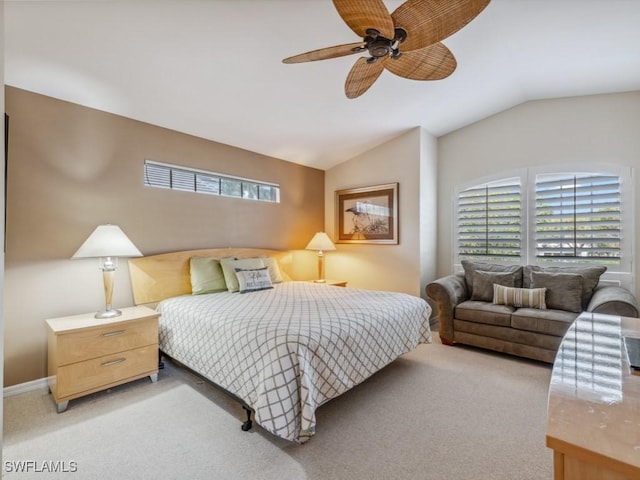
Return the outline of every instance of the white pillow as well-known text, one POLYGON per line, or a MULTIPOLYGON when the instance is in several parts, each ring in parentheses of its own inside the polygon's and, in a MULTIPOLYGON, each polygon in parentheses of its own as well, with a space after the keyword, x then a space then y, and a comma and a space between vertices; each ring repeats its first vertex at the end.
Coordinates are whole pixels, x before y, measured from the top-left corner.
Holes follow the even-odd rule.
POLYGON ((220 261, 228 291, 231 292, 237 292, 239 289, 239 284, 235 269, 237 268, 246 269, 253 269, 266 267, 265 266, 262 259, 258 258, 253 258, 237 259, 233 257, 227 257, 220 259, 220 261))
POLYGON ((274 257, 261 257, 264 264, 268 269, 272 284, 283 282, 283 278, 277 261, 274 257))

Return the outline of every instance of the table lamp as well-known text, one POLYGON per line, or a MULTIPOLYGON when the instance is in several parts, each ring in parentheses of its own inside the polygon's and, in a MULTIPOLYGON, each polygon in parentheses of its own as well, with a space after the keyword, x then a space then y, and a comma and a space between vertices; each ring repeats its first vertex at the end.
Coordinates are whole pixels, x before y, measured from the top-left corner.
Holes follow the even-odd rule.
POLYGON ((103 273, 103 277, 105 297, 105 309, 96 313, 95 318, 104 319, 116 317, 122 314, 122 312, 112 308, 112 304, 113 288, 118 257, 138 257, 143 255, 141 253, 117 225, 108 225, 99 225, 80 247, 73 256, 72 259, 83 258, 100 258, 100 268, 103 273))
POLYGON ((318 257, 318 279, 314 281, 318 283, 325 283, 324 270, 324 251, 336 250, 336 247, 325 232, 317 232, 306 247, 309 250, 316 250, 318 257))

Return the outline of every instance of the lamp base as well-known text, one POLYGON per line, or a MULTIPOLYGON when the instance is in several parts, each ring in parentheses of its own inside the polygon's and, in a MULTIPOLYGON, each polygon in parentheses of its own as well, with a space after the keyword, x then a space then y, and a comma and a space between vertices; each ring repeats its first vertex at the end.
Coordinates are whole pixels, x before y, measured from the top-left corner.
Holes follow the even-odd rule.
POLYGON ((314 280, 314 283, 326 283, 326 280, 324 279, 318 279, 314 280))
POLYGON ((94 318, 101 319, 107 319, 116 317, 122 315, 122 313, 120 310, 112 309, 107 309, 96 313, 94 318))

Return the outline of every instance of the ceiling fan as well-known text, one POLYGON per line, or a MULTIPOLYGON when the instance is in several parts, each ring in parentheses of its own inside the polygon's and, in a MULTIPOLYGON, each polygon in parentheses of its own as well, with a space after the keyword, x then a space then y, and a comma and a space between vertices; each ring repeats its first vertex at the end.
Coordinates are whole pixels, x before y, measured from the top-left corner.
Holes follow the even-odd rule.
POLYGON ((366 51, 371 56, 358 59, 347 76, 345 88, 347 98, 355 98, 366 92, 385 69, 401 77, 417 80, 438 80, 448 77, 455 69, 457 65, 455 58, 448 48, 440 42, 469 23, 489 4, 490 0, 407 0, 390 15, 382 0, 332 0, 338 12, 345 22, 363 41, 319 49, 283 59, 286 64, 306 62, 340 57, 366 51))

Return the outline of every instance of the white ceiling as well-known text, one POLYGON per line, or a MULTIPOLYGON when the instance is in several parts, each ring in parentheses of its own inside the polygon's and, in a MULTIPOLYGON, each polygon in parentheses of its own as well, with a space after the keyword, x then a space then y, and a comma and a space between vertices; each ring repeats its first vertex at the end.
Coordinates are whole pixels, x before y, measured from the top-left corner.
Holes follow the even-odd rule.
MULTIPOLYGON (((444 41, 457 58, 458 68, 449 78, 434 82, 420 82, 400 78, 386 71, 364 96, 349 101, 342 90, 347 73, 358 55, 310 63, 287 65, 280 62, 286 57, 318 48, 359 41, 355 35, 342 21, 330 0, 226 0, 194 1, 179 0, 77 1, 5 1, 5 83, 10 85, 323 170, 348 159, 419 125, 436 137, 523 102, 534 99, 640 90, 640 0, 495 0, 467 26, 444 41)), ((384 0, 390 12, 403 0, 384 0)))

